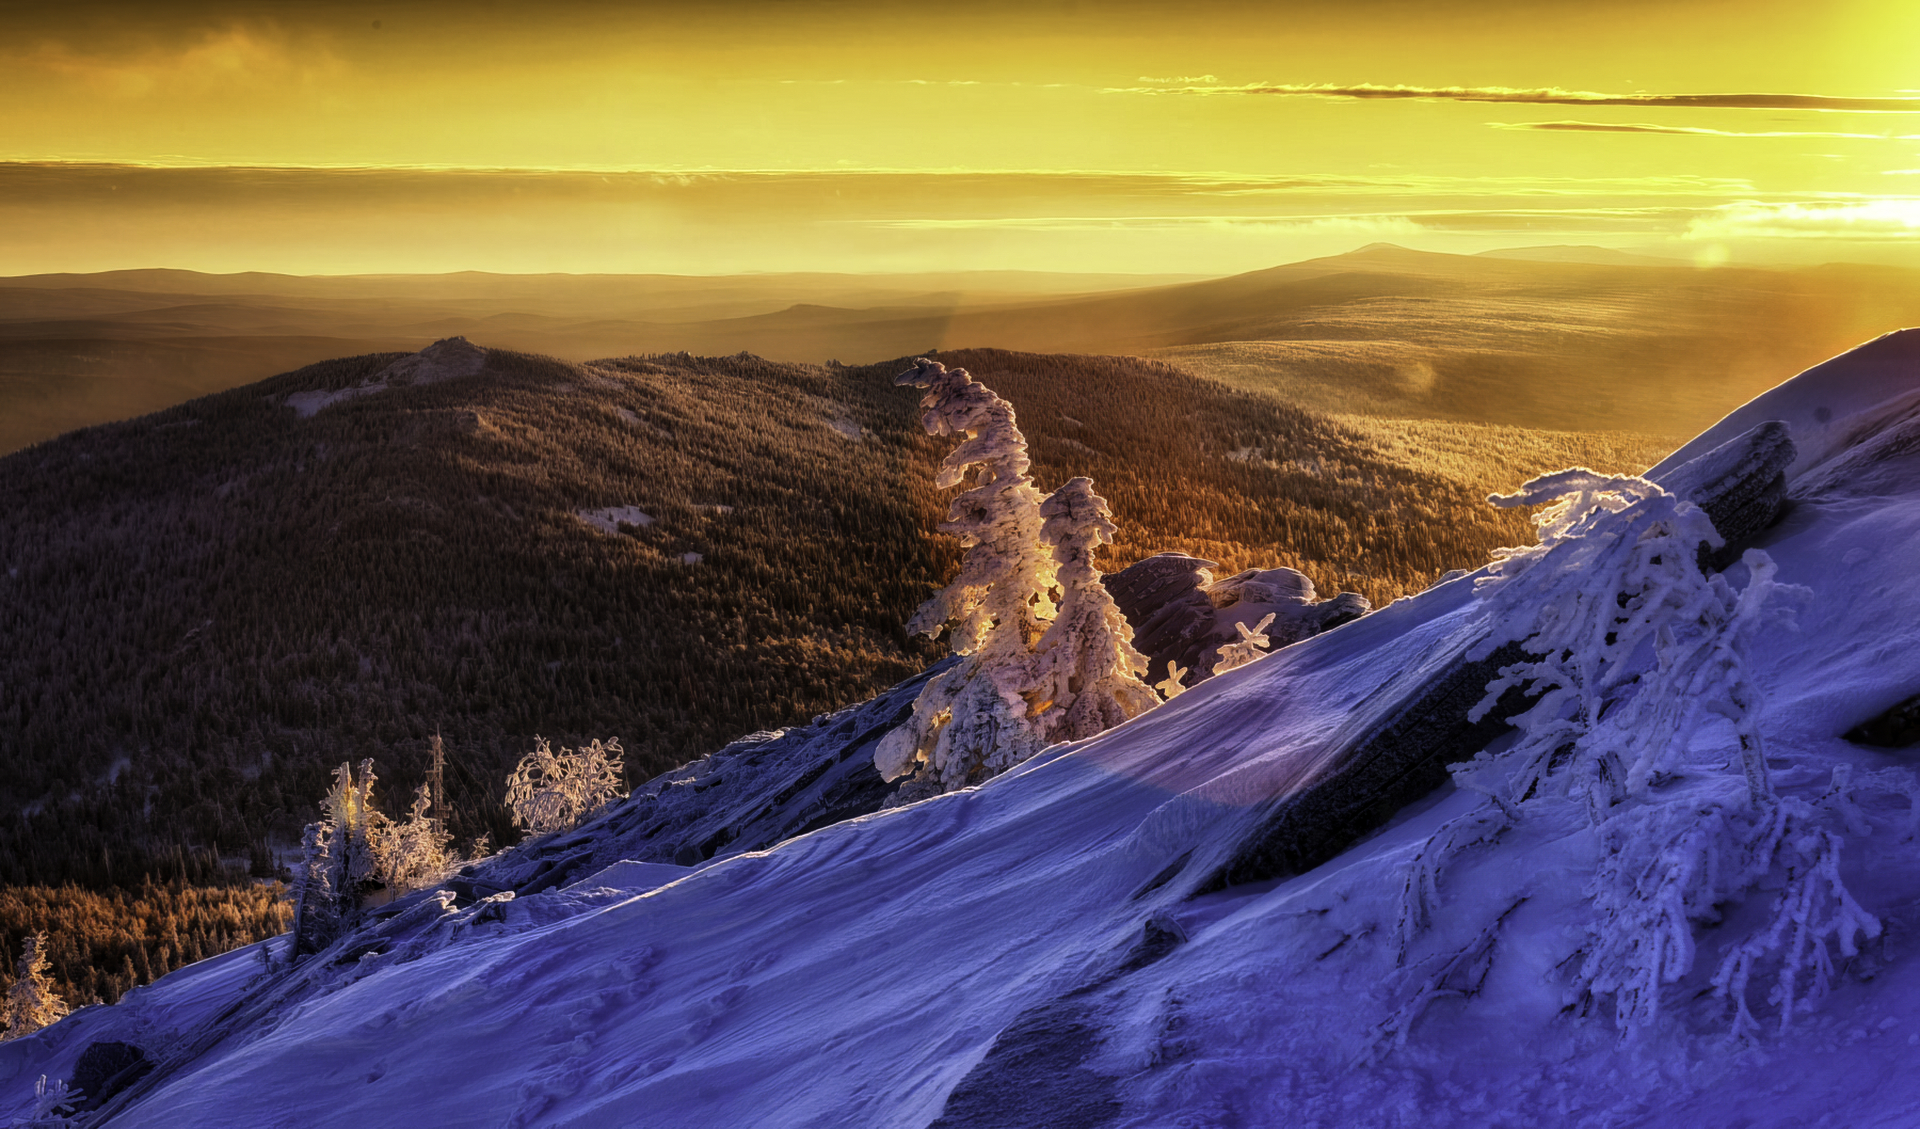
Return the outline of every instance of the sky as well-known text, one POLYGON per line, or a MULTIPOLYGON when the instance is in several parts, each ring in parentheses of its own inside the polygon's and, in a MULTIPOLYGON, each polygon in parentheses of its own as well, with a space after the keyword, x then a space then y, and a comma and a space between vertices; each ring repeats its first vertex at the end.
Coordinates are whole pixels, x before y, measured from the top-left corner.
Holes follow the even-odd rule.
POLYGON ((966 0, 936 6, 863 0, 736 3, 100 3, 0 4, 0 275, 162 266, 214 271, 376 273, 460 270, 683 273, 1004 269, 1227 274, 1385 241, 1437 251, 1589 243, 1696 261, 1920 260, 1920 6, 1905 2, 1453 2, 1438 0, 1181 4, 966 0))

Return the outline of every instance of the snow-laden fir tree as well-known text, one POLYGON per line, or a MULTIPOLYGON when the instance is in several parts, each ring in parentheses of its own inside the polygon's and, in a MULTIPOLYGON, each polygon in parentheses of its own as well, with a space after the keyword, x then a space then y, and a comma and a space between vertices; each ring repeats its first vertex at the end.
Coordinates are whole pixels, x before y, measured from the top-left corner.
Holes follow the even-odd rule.
POLYGON ((381 879, 385 869, 389 821, 372 804, 373 761, 362 760, 357 780, 350 764, 342 763, 334 772, 334 784, 322 804, 322 820, 307 829, 302 860, 295 873, 298 886, 294 932, 296 953, 318 951, 356 921, 363 891, 381 879))
POLYGON ((47 934, 33 931, 24 938, 22 953, 16 966, 16 977, 7 994, 5 1031, 0 1033, 0 1039, 12 1039, 29 1035, 57 1021, 69 1013, 69 1006, 57 993, 47 972, 47 934))
POLYGON ((595 814, 613 800, 621 797, 624 780, 623 751, 617 737, 603 744, 598 739, 576 750, 563 747, 557 754, 546 739, 536 736, 536 747, 521 760, 508 778, 506 802, 518 824, 535 834, 571 829, 595 814))
POLYGON ((889 781, 913 774, 896 795, 902 801, 974 784, 1028 758, 1047 744, 1033 707, 1032 648, 1055 613, 1051 595, 1056 565, 1042 543, 1042 495, 1032 482, 1026 440, 1017 427, 1013 406, 960 370, 921 357, 897 382, 922 388, 923 423, 930 434, 959 436, 963 441, 945 458, 935 483, 943 488, 962 484, 972 473, 972 484, 955 497, 941 530, 958 538, 964 551, 959 575, 915 612, 908 630, 932 637, 949 628, 953 653, 962 660, 926 684, 907 723, 885 736, 875 751, 876 768, 889 781))
POLYGON ((1454 768, 1456 782, 1488 797, 1489 805, 1444 825, 1416 856, 1408 875, 1401 941, 1418 933, 1438 900, 1437 873, 1449 856, 1530 820, 1589 825, 1593 838, 1592 918, 1586 943, 1569 961, 1579 1008, 1592 999, 1611 999, 1617 1024, 1630 1033, 1649 1027, 1661 1014, 1664 989, 1692 970, 1695 927, 1720 920, 1721 908, 1770 881, 1778 886, 1768 924, 1730 948, 1711 985, 1731 1001, 1736 1033, 1755 1026, 1747 990, 1756 969, 1772 973, 1768 997, 1782 1026, 1826 989, 1834 947, 1846 956, 1881 926, 1848 895, 1837 870, 1841 841, 1815 803, 1777 794, 1768 777, 1747 653, 1756 630, 1803 590, 1779 583, 1767 554, 1751 549, 1742 559, 1748 582, 1737 591, 1725 575, 1703 573, 1697 546, 1724 544, 1701 510, 1649 481, 1576 469, 1534 480, 1496 505, 1539 505, 1540 544, 1503 552, 1478 585, 1489 633, 1474 658, 1515 641, 1529 657, 1503 668, 1471 716, 1480 718, 1507 689, 1518 686, 1535 696, 1531 707, 1511 720, 1518 732, 1511 746, 1454 768))
POLYGON ((1142 680, 1149 662, 1133 645, 1133 630, 1102 582, 1093 558, 1101 544, 1110 544, 1116 531, 1106 501, 1094 492, 1091 478, 1075 477, 1045 499, 1041 506, 1043 540, 1052 546, 1059 596, 1057 613, 1034 649, 1029 708, 1039 708, 1039 724, 1048 743, 1088 738, 1135 716, 1160 700, 1142 680))
POLYGON ((331 831, 324 821, 306 825, 303 833, 302 854, 294 869, 291 897, 295 907, 292 955, 319 952, 338 935, 340 921, 338 899, 332 884, 330 849, 331 831))

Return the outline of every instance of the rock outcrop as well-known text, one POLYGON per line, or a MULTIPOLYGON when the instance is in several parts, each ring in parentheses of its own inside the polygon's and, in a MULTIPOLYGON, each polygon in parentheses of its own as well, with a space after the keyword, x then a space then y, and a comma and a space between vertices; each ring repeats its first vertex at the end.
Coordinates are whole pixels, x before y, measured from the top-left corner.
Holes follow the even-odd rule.
POLYGON ((1191 671, 1184 683, 1190 687, 1213 674, 1219 646, 1237 639, 1236 622, 1252 628, 1271 612, 1275 620, 1265 629, 1275 650, 1365 615, 1371 605, 1357 593, 1343 593, 1329 600, 1317 601, 1314 585, 1306 575, 1294 569, 1247 570, 1216 582, 1211 571, 1217 563, 1179 553, 1160 553, 1103 578, 1103 582, 1135 631, 1134 646, 1149 658, 1149 685, 1165 679, 1169 662, 1191 671))

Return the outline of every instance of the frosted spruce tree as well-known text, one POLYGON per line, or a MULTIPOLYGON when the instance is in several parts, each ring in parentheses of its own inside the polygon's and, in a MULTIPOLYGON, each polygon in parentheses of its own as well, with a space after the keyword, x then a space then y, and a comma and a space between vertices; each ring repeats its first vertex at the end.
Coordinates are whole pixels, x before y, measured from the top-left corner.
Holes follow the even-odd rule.
POLYGON ((1116 529, 1105 500, 1093 492, 1092 479, 1077 476, 1045 499, 1041 506, 1043 540, 1051 545, 1060 596, 1056 615, 1035 648, 1031 683, 1041 709, 1038 720, 1048 743, 1089 738, 1140 713, 1161 700, 1142 680, 1149 662, 1133 645, 1133 629, 1108 592, 1092 559, 1101 544, 1110 544, 1116 529))
POLYGON ((292 955, 319 952, 338 935, 340 922, 338 899, 332 884, 331 867, 331 831, 324 820, 306 826, 303 833, 302 855, 295 867, 291 895, 295 907, 292 955))
POLYGON ((43 931, 26 935, 16 970, 16 978, 8 992, 6 1006, 6 1027, 0 1038, 9 1040, 29 1035, 56 1022, 69 1012, 68 1004, 55 992, 51 978, 47 974, 47 936, 43 931))
MULTIPOLYGON (((1569 961, 1577 1009, 1610 999, 1617 1026, 1632 1035, 1659 1019, 1666 989, 1690 972, 1695 960, 1694 928, 1720 920, 1721 908, 1765 886, 1776 890, 1767 923, 1729 946, 1709 985, 1729 1001, 1736 1034, 1755 1028, 1748 984, 1764 967, 1771 982, 1767 998, 1781 1027, 1827 989, 1834 949, 1846 956, 1881 926, 1850 897, 1837 871, 1841 841, 1819 803, 1775 793, 1760 740, 1758 694, 1748 671, 1748 650, 1758 628, 1804 590, 1776 582, 1774 562, 1757 549, 1744 554, 1745 586, 1735 590, 1725 575, 1703 573, 1697 546, 1724 544, 1702 511, 1650 481, 1576 469, 1536 479, 1496 505, 1540 505, 1538 546, 1506 551, 1478 584, 1489 634, 1472 657, 1515 642, 1528 657, 1501 669, 1470 717, 1478 719, 1512 686, 1536 695, 1531 707, 1511 720, 1518 731, 1512 745, 1453 768, 1460 787, 1487 796, 1487 805, 1443 825, 1410 864, 1399 933, 1402 959, 1438 905, 1438 873, 1450 857, 1525 824, 1590 827, 1593 854, 1588 937, 1569 961)), ((1434 994, 1431 984, 1415 994, 1412 1010, 1434 994)), ((1389 1025, 1403 1034, 1411 1013, 1389 1025)), ((1838 779, 1829 796, 1851 795, 1838 779)))
POLYGON ((883 737, 875 753, 876 768, 889 781, 912 775, 895 796, 898 803, 977 783, 1028 758, 1048 743, 1036 717, 1044 703, 1033 683, 1033 646, 1055 614, 1051 595, 1057 566, 1042 544, 1042 497, 1029 475, 1030 460, 1011 405, 961 370, 923 358, 896 382, 922 388, 923 423, 929 434, 958 436, 963 441, 946 457, 935 481, 942 489, 961 484, 973 473, 972 485, 955 497, 941 530, 958 538, 964 551, 959 575, 915 612, 908 630, 933 637, 949 628, 952 652, 962 660, 929 682, 916 700, 910 721, 883 737))
POLYGON ((373 806, 371 792, 376 779, 371 759, 362 760, 357 780, 349 763, 342 763, 334 772, 335 783, 322 803, 322 819, 307 829, 302 860, 296 871, 295 953, 317 952, 357 920, 363 889, 381 879, 385 868, 389 821, 373 806))

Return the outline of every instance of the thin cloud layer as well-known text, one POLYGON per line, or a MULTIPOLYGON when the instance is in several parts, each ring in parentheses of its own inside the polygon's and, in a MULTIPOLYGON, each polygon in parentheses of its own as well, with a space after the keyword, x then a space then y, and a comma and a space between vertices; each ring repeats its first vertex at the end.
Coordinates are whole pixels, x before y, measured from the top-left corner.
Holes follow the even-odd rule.
POLYGON ((1869 200, 1765 203, 1746 201, 1729 204, 1690 223, 1686 238, 1715 241, 1746 239, 1835 239, 1868 242, 1908 242, 1920 235, 1920 197, 1887 197, 1869 200))
POLYGON ((1891 141, 1907 141, 1920 140, 1920 135, 1904 135, 1825 131, 1738 131, 1699 127, 1669 126, 1640 123, 1601 123, 1577 121, 1551 121, 1518 123, 1488 122, 1489 126, 1496 129, 1530 131, 1616 133, 1751 138, 1852 139, 1891 141))
POLYGON ((1831 112, 1920 113, 1920 98, 1859 98, 1777 93, 1619 94, 1546 88, 1384 85, 1363 83, 1352 85, 1316 84, 1193 85, 1158 87, 1109 88, 1112 93, 1303 96, 1333 99, 1458 101, 1462 102, 1558 105, 1797 110, 1831 112))

